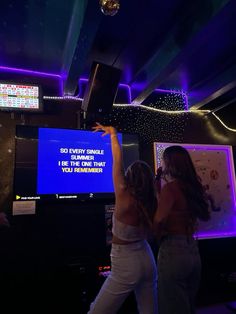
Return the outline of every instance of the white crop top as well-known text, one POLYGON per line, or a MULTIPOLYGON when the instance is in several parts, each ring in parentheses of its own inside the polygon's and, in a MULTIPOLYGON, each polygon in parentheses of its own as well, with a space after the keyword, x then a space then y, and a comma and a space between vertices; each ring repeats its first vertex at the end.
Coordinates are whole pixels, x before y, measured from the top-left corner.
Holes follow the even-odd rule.
POLYGON ((112 219, 112 224, 113 222, 112 229, 112 234, 118 238, 125 241, 140 241, 146 239, 146 233, 144 229, 140 226, 134 226, 123 223, 118 220, 115 216, 115 214, 113 214, 112 219))

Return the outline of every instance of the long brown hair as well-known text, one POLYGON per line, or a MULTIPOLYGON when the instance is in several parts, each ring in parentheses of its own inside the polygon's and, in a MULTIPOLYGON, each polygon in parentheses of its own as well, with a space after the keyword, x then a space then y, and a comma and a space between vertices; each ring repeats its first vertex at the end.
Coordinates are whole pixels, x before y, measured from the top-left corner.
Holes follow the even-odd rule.
POLYGON ((157 205, 156 194, 154 184, 154 175, 150 167, 145 161, 137 160, 129 166, 126 172, 126 181, 127 187, 134 198, 136 202, 140 217, 141 222, 144 227, 150 229, 152 225, 153 220, 157 205))
POLYGON ((165 149, 163 156, 164 162, 165 164, 164 175, 168 175, 173 178, 178 180, 180 184, 182 190, 187 200, 189 209, 193 218, 197 218, 201 220, 206 221, 210 219, 210 214, 208 209, 208 205, 207 196, 198 176, 191 158, 187 150, 181 146, 174 145, 165 149))

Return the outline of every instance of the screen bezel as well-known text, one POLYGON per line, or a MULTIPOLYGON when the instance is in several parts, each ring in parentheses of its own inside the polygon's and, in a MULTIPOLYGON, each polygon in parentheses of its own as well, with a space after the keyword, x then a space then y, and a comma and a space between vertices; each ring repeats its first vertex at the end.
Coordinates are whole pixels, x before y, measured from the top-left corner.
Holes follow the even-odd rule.
POLYGON ((0 111, 14 112, 25 113, 29 112, 30 113, 42 113, 43 111, 44 106, 43 103, 43 96, 42 89, 41 85, 28 83, 19 83, 15 81, 4 81, 0 80, 0 84, 9 84, 17 86, 21 86, 22 85, 27 86, 38 87, 38 92, 39 92, 38 96, 39 104, 38 108, 26 108, 14 107, 16 108, 5 106, 0 106, 0 111))
MULTIPOLYGON (((114 200, 114 192, 107 192, 103 193, 99 192, 92 195, 89 195, 92 193, 79 193, 63 194, 37 194, 37 189, 33 195, 28 195, 22 194, 20 199, 17 199, 17 195, 20 195, 17 192, 17 177, 16 173, 17 169, 16 165, 17 161, 17 138, 25 132, 25 138, 27 138, 27 135, 30 134, 29 140, 38 139, 38 130, 41 128, 67 130, 84 131, 88 131, 92 132, 92 129, 80 129, 70 128, 52 127, 24 125, 16 125, 15 140, 15 162, 14 169, 13 192, 13 201, 21 201, 34 200, 42 202, 59 201, 57 200, 66 201, 83 201, 87 200, 92 201, 105 199, 108 200, 114 200), (78 197, 74 197, 75 194, 78 197)), ((138 147, 133 149, 136 153, 137 160, 140 156, 140 143, 138 134, 132 133, 122 132, 121 135, 125 137, 125 141, 122 141, 123 149, 123 153, 126 145, 132 142, 138 147), (134 137, 134 140, 131 139, 134 137)), ((127 156, 126 161, 124 157, 124 168, 128 167, 128 165, 135 160, 131 157, 132 153, 127 153, 129 154, 124 154, 127 156)), ((36 178, 33 182, 37 181, 37 158, 33 170, 36 178)), ((36 154, 38 153, 36 150, 36 154)))

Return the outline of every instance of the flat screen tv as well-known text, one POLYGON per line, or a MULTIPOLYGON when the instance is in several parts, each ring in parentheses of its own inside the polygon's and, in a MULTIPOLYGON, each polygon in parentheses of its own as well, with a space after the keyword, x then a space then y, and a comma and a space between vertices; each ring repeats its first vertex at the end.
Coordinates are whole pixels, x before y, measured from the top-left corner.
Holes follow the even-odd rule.
POLYGON ((36 85, 22 84, 17 84, 9 82, 0 82, 0 110, 8 111, 29 112, 42 112, 43 108, 43 102, 41 90, 40 86, 36 85))
MULTIPOLYGON (((32 126, 25 126, 21 125, 16 127, 15 169, 14 174, 14 201, 31 200, 42 200, 73 199, 81 200, 103 198, 114 198, 114 191, 112 179, 112 160, 110 140, 109 136, 102 137, 100 132, 94 132, 86 130, 53 128, 44 128, 32 126)), ((139 153, 138 136, 134 134, 124 134, 118 133, 118 138, 122 146, 125 168, 133 161, 139 158, 139 153)))

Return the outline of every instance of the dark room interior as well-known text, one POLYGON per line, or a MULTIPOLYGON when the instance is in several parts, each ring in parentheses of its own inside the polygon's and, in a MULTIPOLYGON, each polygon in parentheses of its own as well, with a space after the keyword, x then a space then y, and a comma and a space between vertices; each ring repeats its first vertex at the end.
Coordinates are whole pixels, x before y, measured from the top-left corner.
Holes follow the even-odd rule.
MULTIPOLYGON (((73 178, 71 183, 53 177, 53 168, 48 167, 39 177, 37 162, 41 159, 35 147, 43 130, 60 130, 57 141, 72 141, 74 137, 84 134, 92 135, 91 128, 97 122, 114 126, 121 135, 125 167, 133 160, 140 159, 146 161, 155 173, 158 166, 156 153, 153 143, 176 143, 202 147, 208 151, 216 148, 229 153, 226 161, 230 174, 229 197, 233 198, 230 218, 224 210, 214 222, 215 230, 207 229, 207 236, 199 237, 199 246, 202 263, 202 277, 196 301, 197 314, 225 314, 236 313, 236 213, 235 171, 236 157, 236 0, 148 0, 142 1, 126 0, 72 0, 68 1, 38 0, 7 1, 1 0, 0 39, 0 211, 8 222, 0 225, 0 274, 4 313, 12 313, 15 308, 25 313, 87 313, 90 305, 110 271, 110 247, 106 217, 115 202, 113 190, 102 180, 97 179, 80 183, 73 178), (24 95, 11 97, 5 92, 14 85, 22 93, 26 90, 37 90, 37 105, 23 104, 24 95), (82 185, 90 185, 90 190, 83 190, 82 185), (120 5, 109 8, 109 2, 120 5), (82 187, 77 194, 78 183, 82 187)), ((130 294, 118 314, 138 314, 134 295, 130 294)), ((70 173, 68 163, 63 156, 67 148, 61 148, 58 165, 70 173)), ((53 148, 49 147, 45 151, 47 162, 51 162, 53 148)), ((155 255, 158 251, 158 244, 153 239, 150 243, 155 255)), ((75 161, 70 161, 71 167, 84 163, 76 162, 77 151, 73 149, 75 161)), ((105 167, 99 158, 94 173, 105 167)), ((72 168, 79 172, 83 168, 72 168)))

